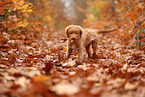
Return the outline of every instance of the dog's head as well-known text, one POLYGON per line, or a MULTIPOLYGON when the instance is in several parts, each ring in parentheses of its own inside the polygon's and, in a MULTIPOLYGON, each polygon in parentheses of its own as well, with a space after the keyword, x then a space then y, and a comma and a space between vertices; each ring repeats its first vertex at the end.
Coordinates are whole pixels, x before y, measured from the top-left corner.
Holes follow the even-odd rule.
POLYGON ((82 27, 81 27, 77 25, 70 25, 65 28, 65 32, 67 36, 68 39, 72 42, 74 42, 80 39, 82 35, 83 31, 82 27))

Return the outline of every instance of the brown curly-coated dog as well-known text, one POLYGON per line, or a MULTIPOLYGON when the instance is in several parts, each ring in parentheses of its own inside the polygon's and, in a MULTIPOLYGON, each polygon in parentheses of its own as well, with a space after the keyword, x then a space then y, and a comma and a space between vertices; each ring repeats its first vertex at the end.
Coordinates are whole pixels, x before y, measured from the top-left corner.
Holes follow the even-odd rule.
POLYGON ((67 56, 66 54, 67 59, 69 58, 73 49, 79 50, 78 51, 78 58, 80 62, 83 62, 84 50, 84 48, 85 46, 89 59, 91 54, 89 47, 90 49, 90 45, 92 45, 93 51, 93 55, 97 55, 96 54, 97 45, 99 41, 99 37, 98 33, 105 33, 113 31, 117 29, 118 28, 110 29, 101 30, 91 29, 84 29, 80 26, 76 25, 70 25, 65 28, 65 32, 67 36, 68 39, 67 44, 67 56))

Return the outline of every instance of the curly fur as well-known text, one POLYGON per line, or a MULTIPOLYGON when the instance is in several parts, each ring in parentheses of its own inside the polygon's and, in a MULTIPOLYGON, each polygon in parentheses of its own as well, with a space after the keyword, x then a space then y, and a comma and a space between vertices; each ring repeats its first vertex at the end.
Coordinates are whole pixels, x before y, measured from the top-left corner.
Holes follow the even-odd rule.
POLYGON ((86 50, 89 58, 90 58, 91 53, 90 50, 90 45, 92 46, 93 50, 93 55, 97 54, 96 53, 97 47, 99 41, 99 37, 98 33, 106 33, 116 30, 116 28, 112 29, 99 30, 93 29, 84 29, 80 26, 76 25, 70 25, 65 28, 65 32, 67 36, 68 39, 67 44, 67 53, 66 55, 67 59, 69 58, 73 49, 79 50, 78 51, 78 58, 81 63, 83 61, 84 51, 84 46, 86 50))

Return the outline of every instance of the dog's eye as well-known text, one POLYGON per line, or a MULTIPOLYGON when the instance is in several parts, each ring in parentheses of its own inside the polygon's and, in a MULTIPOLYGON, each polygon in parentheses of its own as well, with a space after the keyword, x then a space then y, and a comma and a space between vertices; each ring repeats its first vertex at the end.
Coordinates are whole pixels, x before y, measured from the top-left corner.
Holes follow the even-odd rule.
POLYGON ((78 34, 77 32, 76 34, 78 34))
POLYGON ((70 34, 72 34, 71 32, 70 34))

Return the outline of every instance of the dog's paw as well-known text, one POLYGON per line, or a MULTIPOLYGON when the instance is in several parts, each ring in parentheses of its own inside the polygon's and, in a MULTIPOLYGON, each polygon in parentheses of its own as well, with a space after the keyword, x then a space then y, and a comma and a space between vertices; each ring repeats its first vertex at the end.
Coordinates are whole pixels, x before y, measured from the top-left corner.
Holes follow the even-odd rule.
POLYGON ((99 57, 96 53, 92 55, 91 58, 92 59, 99 59, 99 57))
POLYGON ((77 66, 82 64, 83 63, 78 60, 77 59, 75 63, 77 64, 74 66, 78 67, 77 66))

